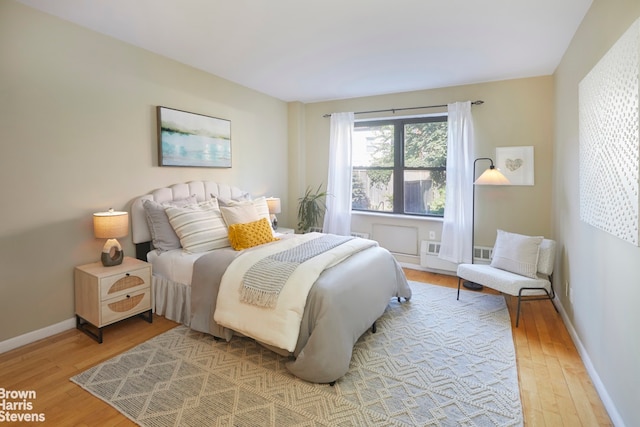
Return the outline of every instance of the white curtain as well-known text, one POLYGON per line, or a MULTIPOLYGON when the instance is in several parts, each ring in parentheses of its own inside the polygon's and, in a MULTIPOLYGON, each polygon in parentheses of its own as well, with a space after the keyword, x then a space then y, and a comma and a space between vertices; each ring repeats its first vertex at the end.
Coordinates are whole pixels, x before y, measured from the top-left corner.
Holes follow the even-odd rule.
POLYGON ((448 104, 448 145, 446 171, 446 192, 445 209, 439 258, 455 263, 472 263, 472 215, 474 138, 473 122, 471 112, 471 103, 468 101, 448 104))
POLYGON ((326 199, 327 211, 324 218, 323 232, 348 236, 351 231, 351 199, 352 171, 351 167, 352 135, 354 124, 354 112, 336 113, 331 114, 329 164, 327 190, 328 194, 326 199))

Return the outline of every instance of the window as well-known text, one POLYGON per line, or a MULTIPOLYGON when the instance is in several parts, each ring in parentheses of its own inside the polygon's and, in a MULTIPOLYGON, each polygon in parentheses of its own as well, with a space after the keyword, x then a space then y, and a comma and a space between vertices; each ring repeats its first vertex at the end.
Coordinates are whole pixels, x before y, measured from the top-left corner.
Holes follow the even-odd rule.
POLYGON ((354 128, 352 158, 353 169, 352 188, 352 210, 428 216, 443 216, 444 211, 446 180, 447 130, 447 116, 430 116, 417 118, 391 119, 355 122, 354 128))

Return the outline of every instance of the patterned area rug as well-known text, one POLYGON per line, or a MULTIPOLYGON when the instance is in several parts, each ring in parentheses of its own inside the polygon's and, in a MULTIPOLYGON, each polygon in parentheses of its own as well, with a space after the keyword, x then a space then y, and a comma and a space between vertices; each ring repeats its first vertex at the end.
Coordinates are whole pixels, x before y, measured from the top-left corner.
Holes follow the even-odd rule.
POLYGON ((392 300, 385 314, 377 321, 377 333, 366 332, 356 344, 349 372, 333 386, 309 383, 293 377, 285 368, 286 358, 279 356, 248 339, 234 338, 230 343, 213 341, 212 337, 179 326, 72 378, 74 382, 111 405, 142 426, 483 426, 522 426, 522 413, 509 315, 503 297, 466 291, 459 302, 453 289, 412 282, 413 296, 409 303, 392 300))

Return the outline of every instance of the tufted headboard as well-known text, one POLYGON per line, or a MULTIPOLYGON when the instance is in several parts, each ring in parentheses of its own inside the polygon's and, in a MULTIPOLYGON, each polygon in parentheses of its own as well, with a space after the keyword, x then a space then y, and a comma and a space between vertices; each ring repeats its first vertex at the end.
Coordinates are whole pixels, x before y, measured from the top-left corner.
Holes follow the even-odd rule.
POLYGON ((194 194, 199 202, 211 199, 212 194, 219 197, 228 199, 235 198, 240 198, 247 195, 247 192, 243 191, 236 187, 211 181, 191 181, 193 182, 175 184, 171 186, 154 190, 150 193, 136 198, 132 203, 131 208, 131 215, 132 237, 133 242, 136 246, 136 256, 140 259, 146 259, 146 255, 150 248, 151 234, 147 222, 145 212, 143 206, 143 201, 147 199, 153 200, 160 203, 186 198, 194 194))

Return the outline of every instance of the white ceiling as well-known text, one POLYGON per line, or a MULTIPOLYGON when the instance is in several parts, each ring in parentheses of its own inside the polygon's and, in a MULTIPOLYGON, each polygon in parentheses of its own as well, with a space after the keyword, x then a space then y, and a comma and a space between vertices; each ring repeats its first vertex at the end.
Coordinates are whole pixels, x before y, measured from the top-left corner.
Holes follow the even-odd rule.
POLYGON ((23 3, 80 25, 208 72, 285 101, 312 102, 444 87, 457 85, 552 74, 593 0, 75 0, 18 0, 23 3))

